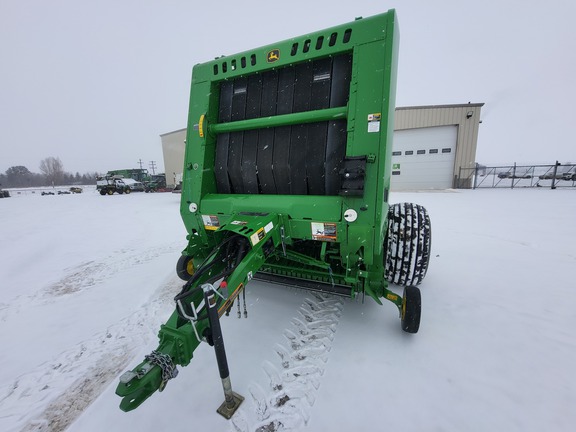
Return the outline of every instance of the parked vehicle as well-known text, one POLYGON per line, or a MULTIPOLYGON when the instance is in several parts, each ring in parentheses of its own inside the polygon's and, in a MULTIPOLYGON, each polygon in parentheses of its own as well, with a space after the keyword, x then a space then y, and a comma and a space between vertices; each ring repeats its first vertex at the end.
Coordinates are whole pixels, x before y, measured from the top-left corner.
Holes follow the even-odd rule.
POLYGON ((124 178, 123 180, 124 184, 130 188, 131 192, 144 192, 145 188, 144 184, 131 178, 124 178))
POLYGON ((74 193, 72 194, 82 193, 83 191, 83 189, 79 187, 70 187, 70 192, 74 193))
POLYGON ((135 185, 131 184, 129 185, 132 191, 143 191, 147 192, 166 191, 166 181, 165 174, 158 174, 150 175, 147 169, 122 169, 120 170, 112 170, 107 172, 106 177, 118 177, 124 179, 124 181, 129 180, 133 180, 140 183, 139 185, 135 185))
POLYGON ((97 189, 101 195, 112 195, 116 192, 119 194, 129 194, 131 191, 130 187, 124 183, 124 179, 120 176, 104 176, 102 177, 97 177, 97 189))
POLYGON ((514 173, 510 171, 508 172, 502 172, 498 174, 498 178, 503 179, 528 179, 532 178, 532 176, 528 174, 524 174, 514 173))
POLYGON ((552 179, 554 178, 558 180, 572 181, 576 181, 576 172, 557 172, 555 176, 553 172, 549 172, 547 173, 538 177, 542 180, 547 179, 552 179))
POLYGON ((136 168, 132 169, 110 170, 105 176, 111 177, 116 176, 127 179, 130 178, 140 182, 144 183, 150 180, 150 176, 147 169, 137 169, 136 168))
POLYGON ((166 191, 166 179, 165 174, 157 174, 151 176, 149 181, 145 183, 145 191, 148 192, 166 191))

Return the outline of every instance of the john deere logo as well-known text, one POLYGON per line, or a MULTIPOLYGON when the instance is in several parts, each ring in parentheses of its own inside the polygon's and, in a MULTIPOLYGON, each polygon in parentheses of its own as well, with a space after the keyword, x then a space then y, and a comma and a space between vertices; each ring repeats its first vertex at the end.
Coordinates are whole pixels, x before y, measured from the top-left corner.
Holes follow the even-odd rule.
POLYGON ((276 49, 269 51, 267 55, 267 61, 268 63, 272 63, 278 61, 280 57, 280 51, 279 49, 276 49))

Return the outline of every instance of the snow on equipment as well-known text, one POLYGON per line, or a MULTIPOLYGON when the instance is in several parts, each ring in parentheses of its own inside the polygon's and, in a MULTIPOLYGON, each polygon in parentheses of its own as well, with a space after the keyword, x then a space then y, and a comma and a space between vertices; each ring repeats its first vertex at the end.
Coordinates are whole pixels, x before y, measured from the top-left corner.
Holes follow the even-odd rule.
POLYGON ((188 233, 188 244, 177 264, 177 274, 187 282, 175 298, 176 310, 159 331, 159 347, 138 366, 121 376, 116 393, 123 398, 120 407, 126 411, 134 409, 177 374, 177 365, 188 366, 195 349, 204 341, 215 347, 226 400, 217 411, 229 419, 243 399, 232 391, 219 321, 229 311, 252 278, 347 296, 389 300, 398 307, 403 331, 417 333, 421 309, 419 285, 426 273, 430 251, 430 220, 424 207, 407 203, 388 206, 394 119, 398 37, 395 11, 386 13, 198 65, 193 70, 181 204, 181 214, 188 233), (405 287, 403 297, 388 289, 388 281, 405 287))

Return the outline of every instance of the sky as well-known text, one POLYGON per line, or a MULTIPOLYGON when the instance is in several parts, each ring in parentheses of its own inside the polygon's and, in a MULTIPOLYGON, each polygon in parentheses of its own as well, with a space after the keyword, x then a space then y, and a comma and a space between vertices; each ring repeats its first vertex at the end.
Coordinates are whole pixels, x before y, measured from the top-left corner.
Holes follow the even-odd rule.
POLYGON ((275 2, 257 0, 206 2, 175 0, 82 0, 0 0, 0 172, 18 164, 38 173, 40 161, 49 156, 60 157, 66 171, 85 173, 137 167, 140 160, 147 169, 153 160, 162 172, 163 163, 160 135, 186 127, 192 66, 222 55, 229 55, 372 15, 396 8, 400 29, 400 52, 396 106, 483 103, 476 161, 485 164, 575 162, 572 106, 576 97, 576 31, 572 21, 576 13, 576 3, 571 0, 550 0, 546 2, 510 0, 471 2, 453 0, 427 1, 423 0, 403 1, 334 0, 275 2))

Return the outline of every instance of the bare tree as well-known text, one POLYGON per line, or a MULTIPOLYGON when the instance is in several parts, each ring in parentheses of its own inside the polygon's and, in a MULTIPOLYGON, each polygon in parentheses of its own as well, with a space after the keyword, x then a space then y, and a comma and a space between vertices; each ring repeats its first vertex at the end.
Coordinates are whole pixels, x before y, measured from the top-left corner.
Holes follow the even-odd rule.
POLYGON ((60 159, 52 157, 47 157, 41 161, 40 165, 40 169, 47 179, 52 185, 56 185, 61 183, 63 179, 64 175, 63 165, 60 159))

